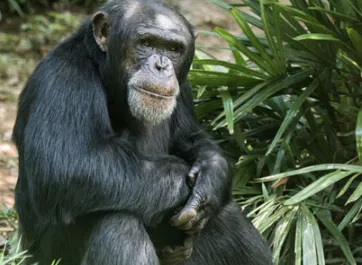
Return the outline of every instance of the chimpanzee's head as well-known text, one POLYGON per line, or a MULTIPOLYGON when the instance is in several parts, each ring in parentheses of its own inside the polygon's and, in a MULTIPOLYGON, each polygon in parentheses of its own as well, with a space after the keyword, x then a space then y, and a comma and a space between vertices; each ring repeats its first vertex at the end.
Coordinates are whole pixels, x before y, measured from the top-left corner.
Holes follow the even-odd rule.
POLYGON ((111 78, 118 80, 119 90, 126 86, 126 92, 122 91, 122 95, 126 95, 128 107, 133 116, 138 120, 146 124, 155 125, 170 117, 176 105, 181 86, 185 82, 194 54, 194 35, 190 25, 181 15, 163 5, 150 0, 115 0, 110 2, 102 9, 93 16, 93 34, 100 50, 106 54, 108 66, 113 74, 111 78))

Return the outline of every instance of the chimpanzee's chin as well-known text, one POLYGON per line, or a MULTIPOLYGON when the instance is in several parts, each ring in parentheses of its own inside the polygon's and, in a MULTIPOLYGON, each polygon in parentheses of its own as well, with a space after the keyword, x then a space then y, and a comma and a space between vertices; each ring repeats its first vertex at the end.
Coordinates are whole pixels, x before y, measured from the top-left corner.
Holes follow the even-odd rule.
POLYGON ((150 125, 156 125, 161 123, 171 117, 172 114, 176 105, 176 96, 161 96, 157 94, 151 92, 144 89, 138 89, 134 88, 129 90, 128 97, 128 104, 131 112, 134 117, 138 120, 145 124, 150 125))

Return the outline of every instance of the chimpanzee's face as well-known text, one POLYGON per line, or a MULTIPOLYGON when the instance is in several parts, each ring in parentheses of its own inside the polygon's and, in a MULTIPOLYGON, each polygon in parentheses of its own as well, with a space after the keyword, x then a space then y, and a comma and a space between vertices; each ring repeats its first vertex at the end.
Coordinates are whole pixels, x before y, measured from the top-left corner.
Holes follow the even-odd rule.
MULTIPOLYGON (((194 42, 193 34, 180 16, 174 12, 168 9, 157 10, 152 6, 145 6, 136 1, 125 12, 123 22, 129 27, 133 27, 128 32, 126 42, 127 51, 124 50, 123 71, 127 73, 127 99, 130 110, 133 116, 140 121, 146 124, 153 125, 160 123, 171 116, 176 105, 177 97, 180 92, 180 81, 185 75, 184 71, 190 67, 190 55, 193 56, 194 42)), ((97 18, 97 14, 93 18, 94 32, 97 32, 98 25, 102 25, 102 19, 97 18)), ((102 31, 107 32, 107 27, 101 26, 100 33, 101 37, 95 38, 102 49, 102 31)), ((105 46, 104 50, 106 50, 107 39, 104 39, 105 46)))

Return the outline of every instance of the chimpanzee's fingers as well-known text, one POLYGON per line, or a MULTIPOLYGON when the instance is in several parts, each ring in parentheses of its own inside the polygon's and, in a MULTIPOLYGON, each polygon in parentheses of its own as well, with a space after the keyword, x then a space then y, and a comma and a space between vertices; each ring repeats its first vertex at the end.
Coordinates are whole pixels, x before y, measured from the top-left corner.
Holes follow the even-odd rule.
POLYGON ((182 230, 183 230, 189 234, 194 234, 200 232, 208 221, 208 215, 206 210, 202 209, 201 209, 197 215, 186 223, 176 227, 182 230))
POLYGON ((156 251, 159 257, 161 262, 161 265, 168 265, 177 264, 186 260, 192 255, 193 249, 193 242, 194 244, 193 236, 189 236, 191 237, 187 237, 187 238, 182 246, 170 247, 169 246, 165 247, 160 250, 156 251))
POLYGON ((192 219, 197 215, 200 208, 204 205, 205 199, 202 199, 202 198, 199 194, 194 192, 191 196, 188 202, 184 208, 177 214, 173 217, 171 218, 170 223, 173 226, 179 226, 186 223, 192 219))
POLYGON ((184 232, 187 234, 190 235, 196 235, 201 231, 203 230, 209 219, 210 218, 203 218, 190 229, 184 232))
POLYGON ((171 218, 170 223, 171 225, 175 226, 179 226, 186 223, 192 219, 196 216, 197 216, 197 212, 195 208, 189 207, 185 207, 180 213, 171 218))
POLYGON ((194 245, 195 240, 195 236, 188 236, 185 241, 184 243, 184 247, 188 249, 192 249, 194 245))
POLYGON ((201 169, 201 165, 199 164, 195 164, 191 169, 188 175, 188 182, 191 187, 193 187, 195 185, 196 181, 201 169))
POLYGON ((172 247, 171 246, 167 246, 158 251, 161 256, 166 256, 173 253, 174 251, 172 247))

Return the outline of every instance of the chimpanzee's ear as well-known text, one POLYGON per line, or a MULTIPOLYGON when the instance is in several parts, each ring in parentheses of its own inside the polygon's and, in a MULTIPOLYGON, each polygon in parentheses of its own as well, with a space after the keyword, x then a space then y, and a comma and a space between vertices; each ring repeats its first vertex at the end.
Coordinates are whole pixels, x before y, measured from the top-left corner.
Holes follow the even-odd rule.
POLYGON ((107 50, 109 33, 110 31, 110 25, 109 21, 108 16, 106 13, 102 12, 98 12, 93 16, 92 20, 93 30, 93 35, 100 49, 104 52, 108 51, 107 50))

